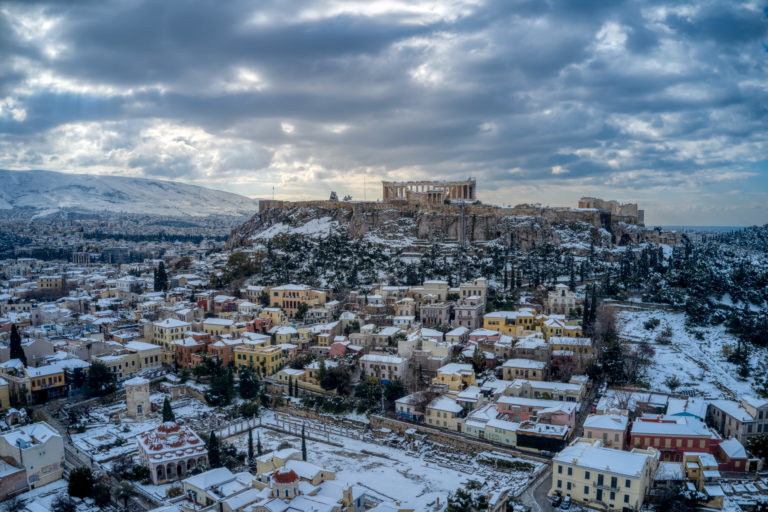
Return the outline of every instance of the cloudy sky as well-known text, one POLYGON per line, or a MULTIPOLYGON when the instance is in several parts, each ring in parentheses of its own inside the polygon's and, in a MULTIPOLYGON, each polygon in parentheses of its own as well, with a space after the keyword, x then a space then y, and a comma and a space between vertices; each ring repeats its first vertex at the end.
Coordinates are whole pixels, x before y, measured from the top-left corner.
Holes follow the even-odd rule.
POLYGON ((297 198, 327 198, 330 191, 371 199, 381 198, 380 180, 476 178, 481 201, 500 204, 531 202, 575 206, 581 194, 641 203, 648 224, 742 225, 768 222, 768 25, 765 1, 498 0, 494 1, 451 0, 419 2, 407 0, 320 1, 74 1, 49 2, 4 0, 0 5, 0 168, 99 173, 177 180, 259 197, 297 198))

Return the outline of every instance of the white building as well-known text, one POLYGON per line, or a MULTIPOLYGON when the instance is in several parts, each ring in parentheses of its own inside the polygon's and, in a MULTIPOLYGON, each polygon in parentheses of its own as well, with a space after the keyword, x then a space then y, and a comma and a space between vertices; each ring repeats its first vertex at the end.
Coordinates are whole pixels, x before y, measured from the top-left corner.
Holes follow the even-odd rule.
POLYGON ((0 435, 0 457, 7 457, 11 459, 18 465, 25 468, 27 475, 27 482, 30 488, 39 487, 60 479, 63 475, 64 452, 63 441, 61 437, 51 426, 44 422, 37 422, 0 435))
POLYGON ((359 363, 362 375, 369 377, 375 378, 381 381, 387 381, 395 379, 402 379, 406 364, 406 360, 400 357, 383 354, 372 354, 365 355, 360 358, 359 363))

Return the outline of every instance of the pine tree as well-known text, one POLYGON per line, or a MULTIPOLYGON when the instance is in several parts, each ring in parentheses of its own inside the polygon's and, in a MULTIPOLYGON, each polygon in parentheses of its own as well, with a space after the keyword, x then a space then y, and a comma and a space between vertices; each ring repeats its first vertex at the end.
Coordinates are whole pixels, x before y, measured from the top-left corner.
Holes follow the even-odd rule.
POLYGON ((221 459, 220 445, 214 431, 211 431, 208 446, 208 452, 209 464, 211 468, 217 468, 222 466, 221 459))
POLYGON ((170 401, 167 396, 164 399, 162 411, 162 416, 163 422, 175 422, 175 415, 171 407, 170 401))
POLYGON ((582 331, 584 336, 591 337, 590 307, 589 294, 585 291, 585 297, 583 306, 582 319, 582 331))
POLYGON ((305 461, 307 460, 307 451, 305 433, 305 428, 303 424, 302 426, 301 441, 302 460, 305 461))
POLYGON ((165 291, 167 289, 168 279, 167 273, 163 261, 161 261, 158 266, 153 273, 154 277, 154 288, 153 286, 155 292, 165 291))
POLYGON ((253 442, 252 429, 249 429, 248 436, 248 457, 250 461, 252 461, 254 457, 254 446, 253 442))
POLYGON ((26 367, 27 361, 21 342, 21 337, 16 324, 12 324, 10 339, 10 359, 19 359, 26 367))

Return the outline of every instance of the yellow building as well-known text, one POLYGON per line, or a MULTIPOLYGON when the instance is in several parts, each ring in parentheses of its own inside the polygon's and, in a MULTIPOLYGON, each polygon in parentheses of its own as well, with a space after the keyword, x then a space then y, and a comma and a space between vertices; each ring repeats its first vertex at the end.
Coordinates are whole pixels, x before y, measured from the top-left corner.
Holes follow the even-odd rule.
POLYGON ((237 332, 234 320, 222 318, 206 318, 202 325, 202 331, 214 336, 220 336, 226 334, 232 334, 237 332))
POLYGON ((9 386, 8 382, 4 379, 0 378, 0 412, 6 412, 10 407, 10 397, 9 386))
POLYGON ((61 275, 47 275, 38 277, 37 281, 37 285, 38 289, 47 290, 52 290, 61 289, 63 285, 63 280, 61 275))
POLYGON ((163 363, 168 364, 173 364, 174 352, 173 341, 182 340, 191 329, 192 327, 190 323, 172 318, 167 318, 163 320, 153 323, 152 343, 162 346, 163 356, 163 363))
POLYGON ((471 364, 450 363, 438 369, 437 374, 431 383, 446 385, 451 391, 459 391, 476 384, 475 374, 471 364))
POLYGON ((483 318, 483 328, 499 332, 506 335, 519 337, 524 335, 528 331, 533 332, 537 330, 539 322, 537 318, 535 310, 526 308, 516 311, 498 311, 485 314, 483 318))
POLYGON ((594 352, 591 338, 561 337, 551 337, 548 341, 552 352, 570 352, 575 356, 581 356, 586 358, 590 358, 594 356, 594 352))
POLYGON ((45 403, 48 399, 66 395, 67 388, 64 369, 56 365, 46 365, 46 366, 27 368, 25 370, 30 382, 30 388, 33 402, 38 403, 45 403))
POLYGON ((407 297, 400 300, 395 303, 395 310, 396 308, 395 316, 415 316, 416 312, 416 304, 414 298, 407 297))
POLYGON ((606 510, 620 510, 624 509, 639 510, 653 482, 653 478, 659 462, 659 452, 651 447, 647 450, 635 449, 627 451, 605 448, 598 439, 578 438, 553 458, 553 474, 550 495, 568 496, 573 501, 593 509, 606 510))
POLYGON ((322 291, 313 289, 305 285, 288 284, 271 288, 269 293, 271 306, 282 309, 287 317, 294 318, 301 303, 305 303, 310 307, 316 306, 325 303, 327 298, 326 293, 322 291))
POLYGON ((281 368, 283 364, 283 353, 281 347, 268 344, 266 340, 255 341, 244 339, 244 342, 234 348, 235 365, 238 371, 246 367, 253 369, 259 375, 264 377, 272 375, 278 372, 281 368))
POLYGON ((281 325, 286 319, 285 314, 279 307, 268 307, 263 309, 259 314, 259 318, 269 318, 271 321, 273 326, 277 325, 281 325))
POLYGON ((447 396, 443 395, 436 398, 429 403, 426 407, 426 424, 454 431, 461 432, 463 423, 462 414, 464 409, 456 401, 447 396))

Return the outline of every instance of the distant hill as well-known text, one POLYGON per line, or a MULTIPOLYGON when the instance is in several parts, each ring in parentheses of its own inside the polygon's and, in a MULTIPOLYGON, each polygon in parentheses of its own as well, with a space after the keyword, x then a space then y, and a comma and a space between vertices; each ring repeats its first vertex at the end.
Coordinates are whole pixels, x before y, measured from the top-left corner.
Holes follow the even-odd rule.
POLYGON ((232 193, 176 182, 103 175, 73 174, 39 170, 26 171, 0 170, 0 210, 21 209, 37 209, 36 215, 43 215, 63 210, 95 212, 103 211, 155 215, 189 216, 228 215, 237 216, 253 214, 258 208, 258 200, 232 193))

